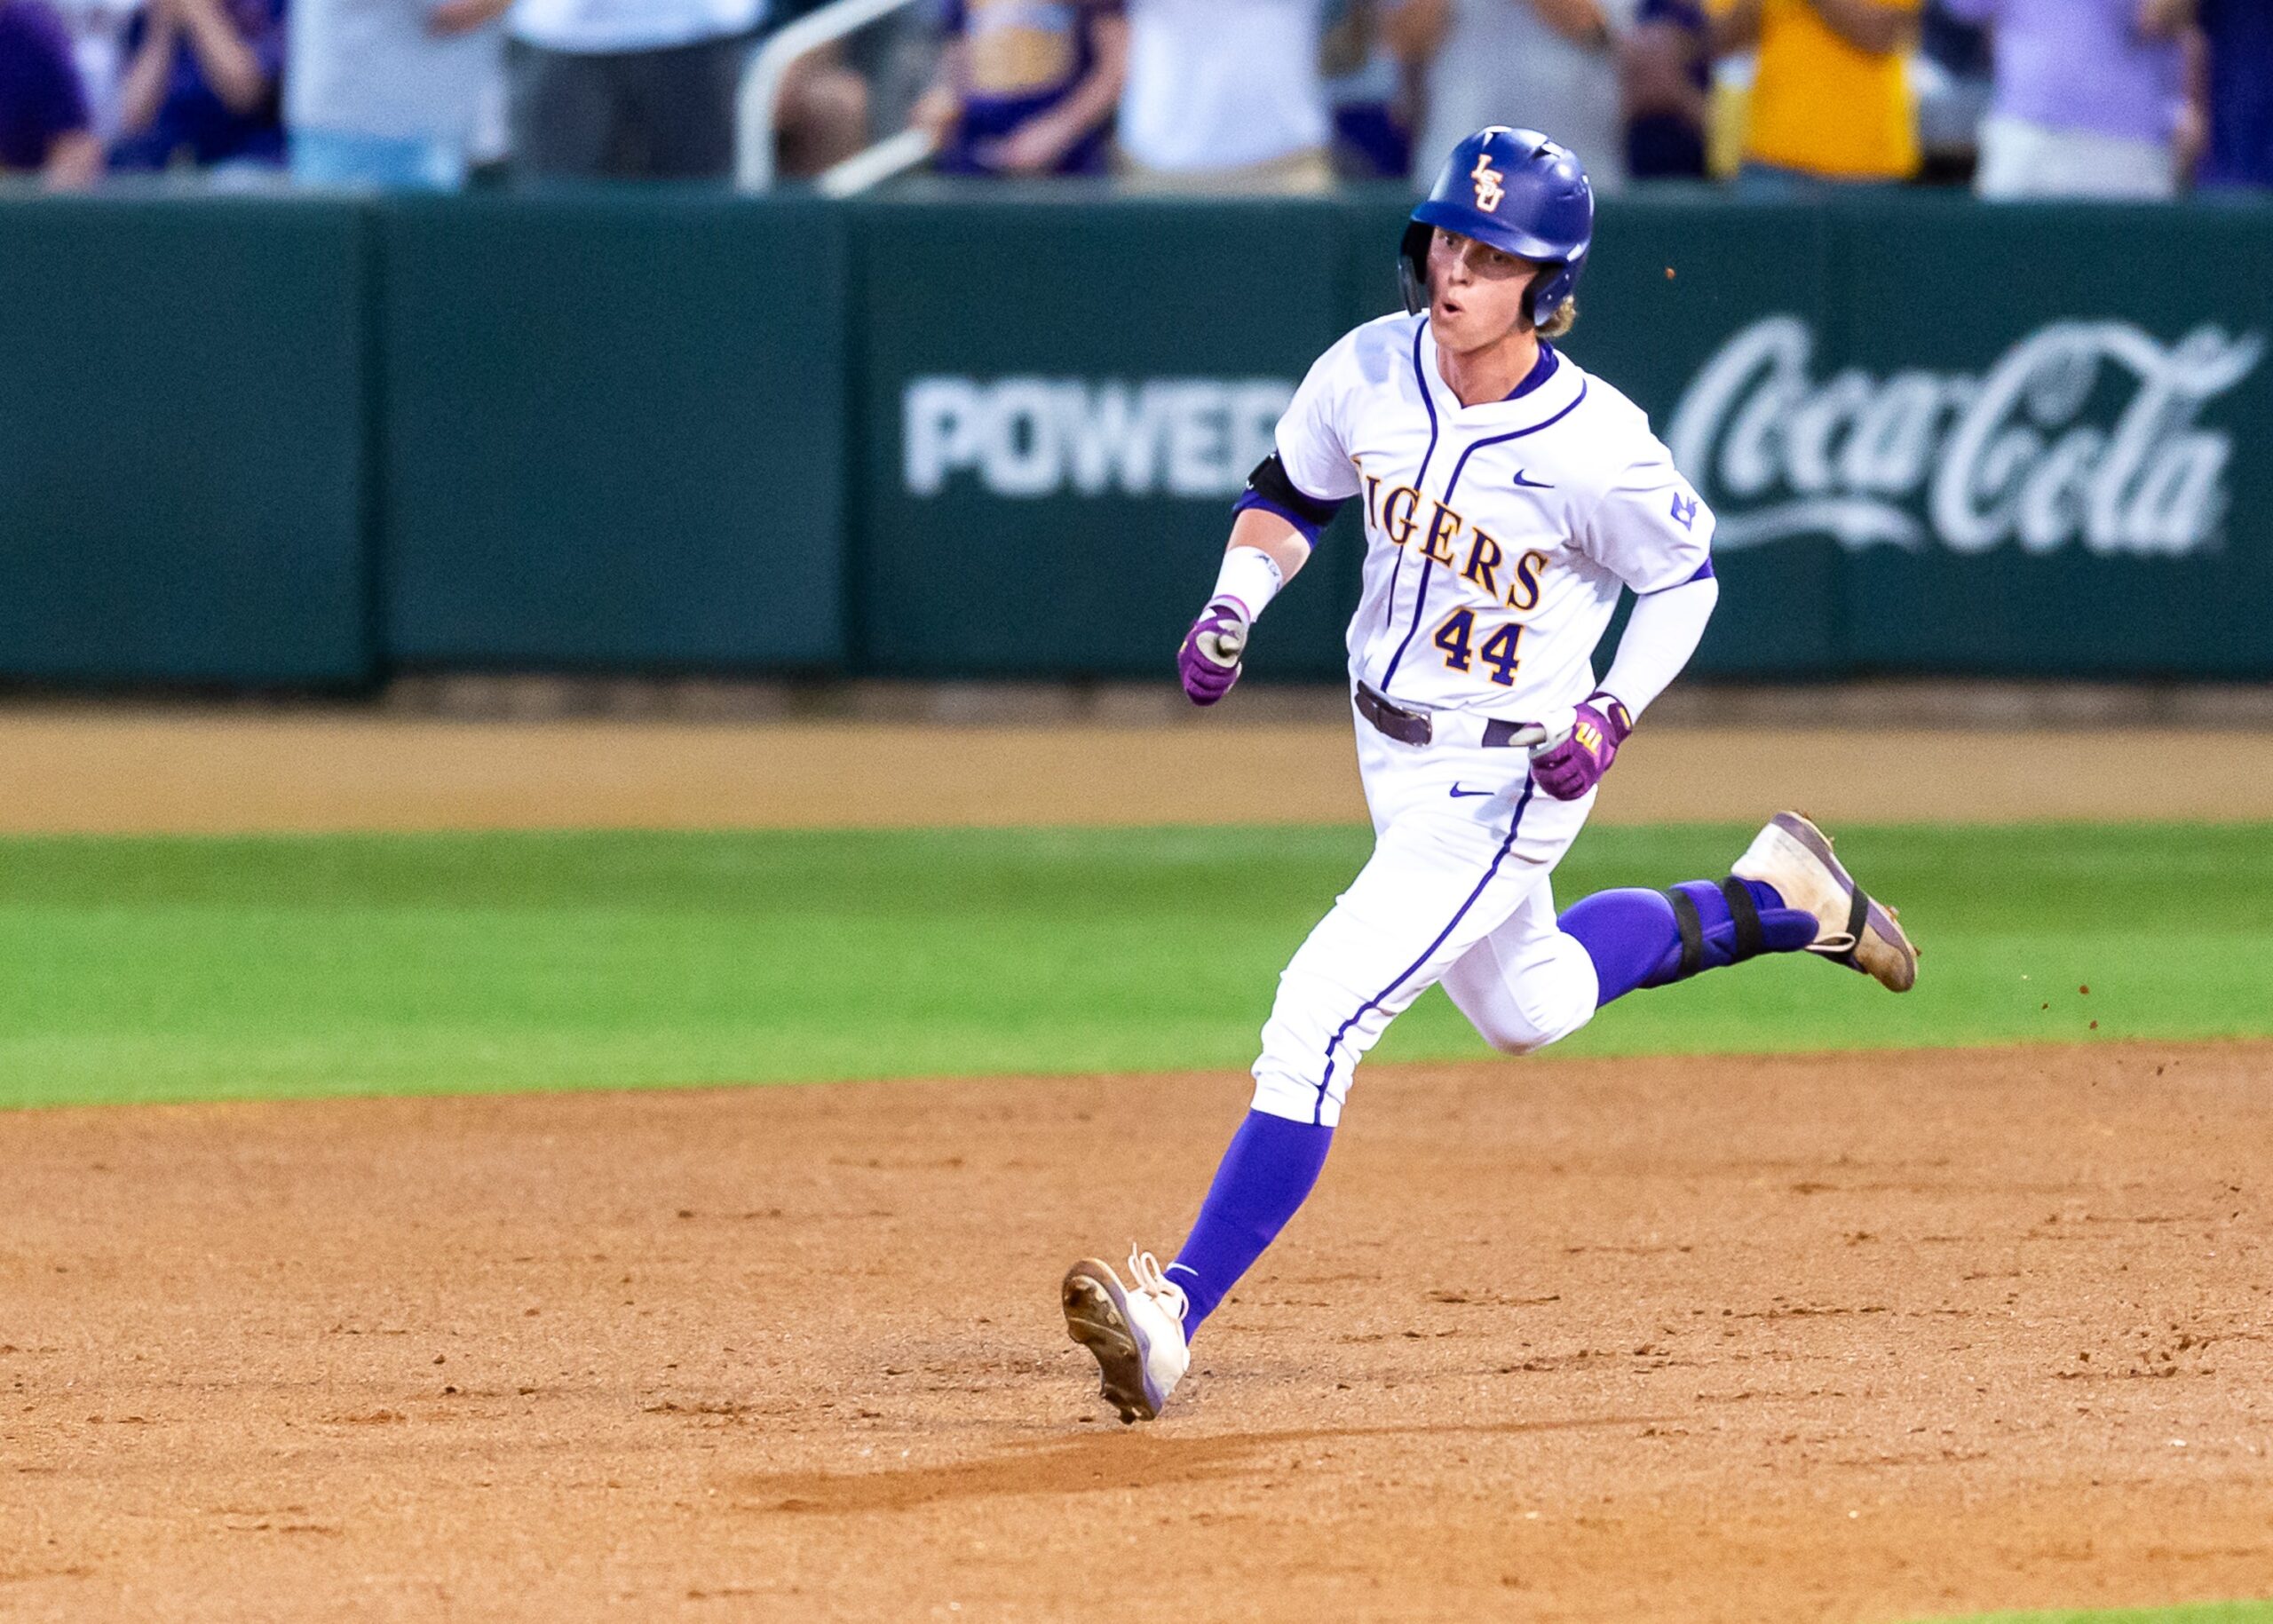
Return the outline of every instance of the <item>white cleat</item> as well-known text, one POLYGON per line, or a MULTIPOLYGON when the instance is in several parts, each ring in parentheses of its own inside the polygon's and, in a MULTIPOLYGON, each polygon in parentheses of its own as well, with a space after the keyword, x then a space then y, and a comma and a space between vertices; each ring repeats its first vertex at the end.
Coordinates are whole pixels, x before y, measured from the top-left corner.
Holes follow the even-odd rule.
POLYGON ((1062 1299, 1069 1335, 1096 1357, 1102 1374, 1102 1396, 1116 1407, 1124 1424, 1156 1418, 1190 1364, 1184 1327, 1188 1303, 1184 1289, 1165 1279, 1153 1255, 1133 1250, 1128 1262, 1136 1287, 1126 1288, 1110 1264, 1090 1258, 1073 1264, 1063 1279, 1062 1299))
POLYGON ((1778 812, 1730 870, 1737 878, 1761 882, 1774 887, 1788 907, 1813 913, 1821 925, 1818 939, 1807 949, 1868 975, 1896 993, 1910 990, 1916 982, 1919 954, 1904 931, 1893 909, 1870 898, 1833 854, 1831 839, 1808 819, 1795 812, 1778 812))

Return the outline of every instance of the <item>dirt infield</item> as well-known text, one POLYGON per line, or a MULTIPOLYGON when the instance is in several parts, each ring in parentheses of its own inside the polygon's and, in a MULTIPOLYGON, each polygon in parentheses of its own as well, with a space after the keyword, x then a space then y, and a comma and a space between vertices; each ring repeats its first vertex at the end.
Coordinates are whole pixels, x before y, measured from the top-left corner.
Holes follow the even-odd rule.
POLYGON ((9 1199, 0 1215, 0 1616, 26 1620, 1177 1619, 1886 1620, 2000 1606, 2273 1594, 2273 1044, 1928 1055, 1377 1068, 1363 1081, 1317 1198, 1199 1343, 1198 1375, 1163 1424, 1131 1432, 1109 1422, 1055 1315, 1055 1276, 1079 1252, 1175 1240, 1245 1099, 1233 1076, 54 1112, 0 1116, 9 1199))
MULTIPOLYGON (((132 833, 557 828, 880 827, 1360 821, 1364 815, 1347 724, 981 726, 642 721, 455 722, 353 712, 294 714, 31 709, 0 712, 0 833, 132 833)), ((2040 732, 1653 727, 1625 751, 1594 816, 1604 821, 1748 820, 1785 804, 1839 822, 2273 818, 2273 733, 2143 728, 2040 732), (2138 762, 2184 761, 2184 772, 2141 772, 2138 762)))

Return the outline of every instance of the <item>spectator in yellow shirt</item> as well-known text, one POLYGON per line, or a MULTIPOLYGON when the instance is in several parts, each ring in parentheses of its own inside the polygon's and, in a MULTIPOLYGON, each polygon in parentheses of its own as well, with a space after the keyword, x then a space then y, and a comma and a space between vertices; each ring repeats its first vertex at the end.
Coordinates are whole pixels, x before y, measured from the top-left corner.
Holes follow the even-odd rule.
POLYGON ((1836 182, 1885 183, 1910 178, 1920 162, 1907 58, 1916 44, 1921 0, 1709 0, 1717 54, 1758 47, 1744 149, 1744 179, 1767 188, 1784 183, 1836 182))

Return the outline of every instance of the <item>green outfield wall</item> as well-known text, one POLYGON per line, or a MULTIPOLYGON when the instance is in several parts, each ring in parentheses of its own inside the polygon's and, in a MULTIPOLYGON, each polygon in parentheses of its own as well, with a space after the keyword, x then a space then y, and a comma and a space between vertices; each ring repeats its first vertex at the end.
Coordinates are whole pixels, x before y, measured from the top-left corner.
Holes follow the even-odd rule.
POLYGON ((697 196, 522 202, 499 198, 408 200, 380 210, 377 319, 384 389, 378 557, 385 652, 412 666, 579 669, 836 667, 846 658, 847 218, 814 202, 733 206, 697 196))
POLYGON ((310 202, 286 208, 234 199, 135 202, 42 198, 0 203, 0 677, 64 684, 146 683, 280 686, 359 685, 376 669, 370 309, 374 291, 368 213, 346 203, 310 202))
MULTIPOLYGON (((0 202, 0 676, 70 684, 158 682, 352 688, 416 669, 866 673, 925 677, 1158 675, 1211 574, 1231 500, 1309 360, 1345 328, 1392 308, 1401 198, 1161 202, 1041 191, 911 194, 851 204, 646 193, 375 201, 140 197, 0 202)), ((1718 513, 1723 602, 1697 669, 1734 677, 1827 677, 1873 672, 2273 677, 2273 206, 1985 208, 1939 194, 1761 204, 1680 194, 1606 203, 1570 353, 1641 402, 1718 513)), ((1257 646, 1257 676, 1316 679, 1337 674, 1361 541, 1345 518, 1257 646)))

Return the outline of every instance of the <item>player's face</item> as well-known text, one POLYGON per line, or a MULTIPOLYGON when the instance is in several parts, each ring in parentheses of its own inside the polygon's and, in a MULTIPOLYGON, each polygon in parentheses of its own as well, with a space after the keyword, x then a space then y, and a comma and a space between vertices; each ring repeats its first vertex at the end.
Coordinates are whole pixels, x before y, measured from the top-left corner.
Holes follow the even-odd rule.
POLYGON ((1460 354, 1483 349, 1505 339, 1526 324, 1526 297, 1539 266, 1532 262, 1440 228, 1434 231, 1429 250, 1431 336, 1439 348, 1460 354))

